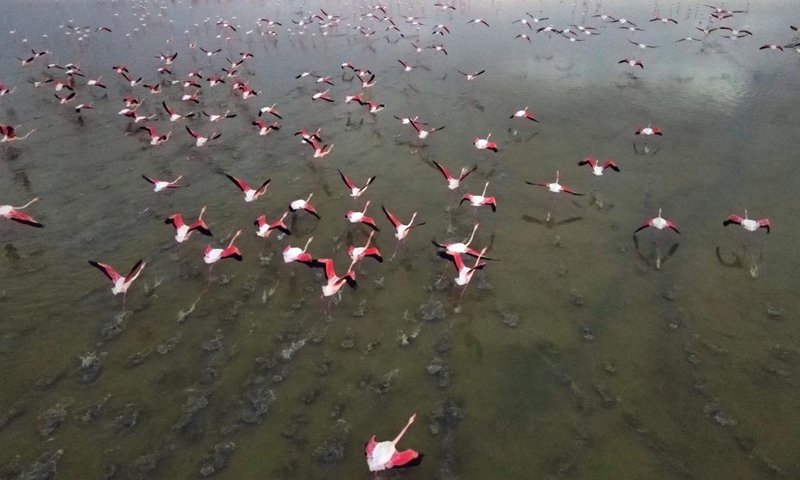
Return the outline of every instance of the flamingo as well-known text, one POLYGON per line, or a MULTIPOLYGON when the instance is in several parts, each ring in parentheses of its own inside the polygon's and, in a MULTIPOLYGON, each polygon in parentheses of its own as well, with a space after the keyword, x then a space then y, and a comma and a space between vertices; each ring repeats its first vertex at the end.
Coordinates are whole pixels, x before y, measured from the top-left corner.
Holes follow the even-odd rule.
POLYGON ((254 189, 249 186, 246 182, 238 178, 232 176, 226 173, 225 176, 229 179, 244 193, 246 202, 251 202, 257 200, 261 195, 265 194, 268 186, 272 179, 268 179, 262 183, 258 189, 254 189))
POLYGON ((281 127, 279 123, 277 122, 267 125, 262 120, 252 121, 252 125, 256 126, 259 129, 258 132, 260 136, 266 136, 270 132, 274 130, 280 130, 281 127))
POLYGON ((370 244, 375 232, 371 230, 366 244, 362 247, 349 246, 348 251, 348 255, 352 261, 348 270, 352 270, 353 266, 358 262, 368 256, 372 257, 379 262, 383 262, 382 256, 379 250, 375 247, 369 247, 370 244))
POLYGON ((167 106, 165 100, 162 105, 169 116, 170 122, 174 122, 182 118, 188 118, 196 116, 194 112, 189 112, 188 114, 182 115, 177 113, 173 110, 167 106))
POLYGON ((365 213, 368 208, 370 204, 370 201, 367 201, 364 208, 361 212, 352 211, 348 211, 345 217, 352 223, 363 223, 369 226, 374 230, 378 231, 380 230, 377 226, 373 218, 365 215, 365 213))
POLYGON ((322 158, 327 155, 331 151, 335 144, 329 144, 331 145, 326 144, 322 146, 312 138, 306 141, 314 150, 313 158, 322 158))
POLYGON ((154 186, 154 190, 153 191, 157 193, 166 189, 177 188, 183 187, 185 185, 179 185, 176 183, 183 178, 183 175, 179 175, 176 179, 170 182, 151 178, 145 175, 142 175, 143 178, 154 186))
POLYGON ((528 112, 528 107, 526 107, 526 108, 522 110, 518 110, 512 114, 509 118, 511 119, 516 118, 525 118, 533 121, 538 123, 538 121, 534 116, 534 115, 528 112))
POLYGON ((29 215, 19 212, 23 209, 40 200, 40 197, 36 197, 24 205, 19 207, 15 207, 10 205, 0 205, 0 216, 24 224, 38 228, 42 228, 45 226, 35 220, 29 215))
POLYGON ((417 211, 413 213, 410 221, 406 224, 404 224, 397 219, 394 215, 387 210, 385 206, 382 206, 383 211, 396 230, 395 237, 400 241, 406 238, 412 229, 426 224, 427 222, 413 223, 417 215, 417 211))
POLYGON ((276 104, 274 104, 270 107, 262 107, 259 111, 258 115, 259 117, 266 113, 271 114, 280 119, 284 119, 283 118, 276 108, 276 104))
POLYGON ((226 248, 212 248, 211 245, 207 245, 204 251, 204 262, 209 265, 213 264, 222 259, 227 258, 233 258, 241 262, 243 258, 239 249, 233 245, 238 236, 242 233, 242 230, 238 230, 231 240, 226 248))
POLYGON ((734 214, 729 216, 723 223, 723 226, 727 226, 731 224, 737 224, 741 226, 746 230, 753 233, 761 228, 765 228, 768 235, 770 233, 771 225, 769 219, 763 219, 757 220, 749 219, 748 216, 747 209, 744 212, 744 217, 739 216, 734 214))
POLYGON ((148 264, 141 258, 133 267, 129 273, 123 278, 115 269, 109 265, 95 261, 89 260, 89 264, 97 268, 105 274, 113 284, 111 291, 113 295, 123 294, 123 312, 125 309, 125 302, 127 290, 138 277, 146 266, 148 264))
POLYGON ((400 452, 396 451, 396 446, 416 418, 416 414, 412 414, 406 425, 393 441, 376 442, 376 436, 374 435, 369 439, 365 447, 366 458, 369 470, 375 472, 405 465, 421 456, 418 452, 410 449, 400 452))
POLYGON ((460 206, 465 201, 470 202, 470 205, 477 207, 485 205, 489 205, 494 213, 497 207, 496 200, 494 196, 486 196, 487 189, 490 182, 486 182, 484 189, 481 195, 475 195, 467 193, 463 196, 459 204, 460 206))
POLYGON ((582 196, 585 194, 578 193, 571 189, 563 186, 559 182, 559 178, 560 174, 558 170, 555 182, 549 183, 538 183, 526 181, 527 184, 537 186, 542 186, 548 188, 549 191, 555 193, 560 193, 562 192, 571 194, 577 196, 582 196))
POLYGON ((216 122, 222 119, 234 118, 238 114, 231 114, 229 109, 223 114, 208 114, 205 110, 201 110, 202 114, 208 117, 210 122, 216 122))
POLYGON ((460 73, 465 76, 467 81, 471 81, 475 79, 478 76, 484 73, 485 73, 485 69, 474 73, 466 73, 462 71, 458 70, 456 70, 460 73))
POLYGON ((205 145, 210 141, 217 139, 221 137, 221 133, 214 132, 210 136, 206 137, 192 130, 190 127, 186 126, 186 129, 191 136, 195 138, 196 141, 195 146, 197 147, 201 147, 205 145))
POLYGON ((625 59, 619 61, 618 64, 626 63, 631 69, 631 70, 636 66, 641 67, 639 68, 644 69, 644 66, 642 62, 634 59, 625 58, 625 59))
POLYGON ((338 293, 342 286, 346 283, 353 289, 357 289, 356 276, 355 271, 349 270, 342 278, 336 275, 332 259, 322 258, 314 262, 324 267, 326 279, 327 284, 322 287, 323 297, 330 297, 338 293))
POLYGON ((477 23, 483 24, 488 27, 489 27, 489 25, 485 20, 478 18, 474 19, 473 19, 467 22, 467 24, 479 24, 477 23))
POLYGON ((583 160, 578 162, 578 166, 589 165, 592 169, 593 175, 598 176, 602 176, 605 169, 610 168, 615 171, 619 172, 621 170, 619 168, 613 160, 609 160, 601 164, 596 160, 592 157, 588 157, 583 160))
POLYGON ((301 199, 295 200, 290 203, 289 207, 292 212, 300 210, 305 210, 319 219, 321 218, 314 206, 309 203, 311 198, 313 197, 313 191, 305 200, 301 199))
POLYGON ((282 253, 284 262, 287 263, 295 262, 295 261, 303 263, 309 263, 313 261, 312 256, 306 252, 309 245, 313 239, 311 236, 307 241, 303 249, 289 245, 285 247, 282 253))
POLYGON ((663 134, 659 128, 648 125, 647 127, 641 127, 636 130, 634 135, 638 135, 653 136, 651 135, 663 136, 663 134))
POLYGON ((307 143, 312 140, 319 142, 322 140, 320 135, 321 131, 321 128, 318 128, 315 132, 310 134, 304 129, 304 128, 294 133, 294 136, 301 135, 301 143, 307 143))
POLYGON ((468 239, 464 242, 446 243, 443 244, 432 240, 432 242, 436 247, 444 249, 444 254, 451 256, 462 254, 467 254, 477 258, 481 253, 469 247, 480 224, 476 223, 473 228, 472 232, 468 239))
POLYGON ((478 137, 474 138, 473 142, 476 148, 480 150, 490 150, 496 153, 498 152, 498 148, 496 142, 490 142, 489 139, 492 135, 490 133, 485 139, 478 138, 478 137))
POLYGON ((460 254, 456 254, 451 257, 457 269, 458 275, 454 280, 457 285, 465 287, 462 291, 461 297, 463 298, 467 286, 476 271, 483 268, 488 264, 480 261, 488 248, 483 248, 479 253, 476 259, 475 265, 471 267, 466 267, 460 254))
POLYGON ((427 138, 430 134, 444 129, 445 126, 435 128, 428 130, 423 129, 420 125, 415 122, 411 122, 413 127, 418 133, 418 138, 423 139, 427 138))
POLYGON ((653 227, 658 230, 662 230, 666 228, 669 228, 680 234, 674 223, 665 219, 661 215, 662 210, 660 207, 659 209, 657 217, 651 219, 646 221, 638 228, 634 231, 634 235, 635 234, 644 229, 649 227, 653 227))
POLYGON ((201 210, 197 220, 190 225, 186 225, 183 220, 181 214, 173 214, 165 220, 165 224, 172 224, 176 231, 176 235, 175 238, 178 243, 182 243, 188 239, 195 230, 206 236, 213 236, 208 225, 201 219, 207 208, 205 205, 201 210))
POLYGON ((285 219, 289 212, 284 212, 280 219, 274 222, 268 222, 265 215, 261 215, 255 220, 254 225, 258 227, 256 234, 261 237, 268 238, 273 230, 277 229, 288 235, 292 235, 288 227, 284 222, 285 219))
POLYGON ((25 139, 31 134, 36 131, 36 127, 23 136, 18 136, 15 129, 20 127, 19 126, 15 127, 7 125, 0 124, 0 143, 4 143, 16 141, 25 139))
POLYGON ((171 137, 172 131, 167 132, 165 135, 158 135, 157 131, 155 127, 147 126, 143 126, 139 129, 147 131, 150 136, 150 145, 160 145, 166 142, 171 137))
POLYGON ((340 170, 338 170, 343 181, 350 190, 350 197, 356 198, 363 194, 369 186, 376 178, 376 176, 373 176, 368 179, 366 183, 363 187, 358 187, 340 170))
POLYGON ((458 188, 460 184, 466 177, 477 169, 477 165, 470 168, 466 167, 462 167, 460 173, 458 177, 453 177, 446 168, 436 161, 432 160, 434 164, 444 176, 447 181, 449 190, 454 190, 458 188))
POLYGON ((329 90, 331 89, 327 89, 326 91, 320 92, 315 93, 312 97, 312 100, 316 100, 320 99, 329 102, 334 102, 334 101, 328 94, 329 90))

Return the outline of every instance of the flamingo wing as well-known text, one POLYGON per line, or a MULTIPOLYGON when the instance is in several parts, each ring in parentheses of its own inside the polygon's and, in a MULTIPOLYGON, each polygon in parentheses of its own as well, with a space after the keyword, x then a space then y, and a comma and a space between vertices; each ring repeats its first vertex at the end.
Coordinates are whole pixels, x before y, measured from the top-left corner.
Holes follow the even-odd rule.
POLYGON ((238 188, 244 192, 245 192, 251 189, 247 183, 242 180, 232 176, 226 173, 225 176, 233 182, 238 188))
POLYGON ((385 214, 390 221, 396 229, 400 224, 401 226, 401 222, 383 206, 382 207, 382 208, 385 214))
POLYGON ((114 269, 114 268, 109 265, 105 264, 95 261, 90 260, 89 263, 100 270, 115 284, 121 277, 114 269))

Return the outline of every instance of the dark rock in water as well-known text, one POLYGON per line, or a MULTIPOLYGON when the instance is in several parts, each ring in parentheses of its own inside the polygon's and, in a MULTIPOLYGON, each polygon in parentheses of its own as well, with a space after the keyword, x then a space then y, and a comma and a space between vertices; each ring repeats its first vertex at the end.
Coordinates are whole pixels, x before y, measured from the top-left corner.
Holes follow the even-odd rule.
POLYGON ((205 385, 211 383, 216 380, 219 374, 216 370, 210 367, 205 367, 202 372, 200 379, 200 383, 205 385))
POLYGON ((153 352, 153 348, 147 348, 129 356, 124 364, 125 367, 130 368, 142 364, 153 352))
POLYGON ((92 404, 88 405, 81 410, 78 416, 83 423, 89 423, 93 421, 100 415, 102 408, 105 404, 111 397, 111 395, 107 394, 99 402, 92 404))
POLYGON ((94 382, 100 375, 102 368, 101 358, 94 352, 89 352, 80 357, 81 363, 78 370, 79 380, 81 384, 88 384, 94 382))
POLYGON ((305 405, 309 405, 313 404, 321 393, 320 389, 316 387, 311 387, 302 395, 301 400, 305 405))
POLYGON ((570 303, 575 306, 582 307, 586 305, 585 298, 576 290, 572 290, 570 293, 570 303))
POLYGON ((14 480, 49 480, 55 478, 57 468, 60 458, 63 454, 63 450, 58 450, 52 454, 46 453, 39 457, 31 466, 28 470, 17 476, 14 480))
POLYGON ((444 305, 439 301, 433 301, 420 306, 419 310, 422 320, 428 322, 433 321, 437 321, 446 319, 447 315, 444 305))
POLYGON ((340 403, 335 403, 332 407, 331 409, 330 418, 338 420, 342 417, 346 407, 344 404, 340 403))
POLYGON ((204 459, 203 464, 200 470, 200 474, 204 477, 210 476, 222 470, 227 466, 230 457, 235 449, 235 444, 231 441, 227 441, 215 445, 213 452, 204 459))
POLYGON ((100 334, 100 338, 103 342, 111 340, 115 338, 121 334, 124 330, 126 325, 125 324, 124 318, 121 314, 110 319, 106 322, 102 326, 100 334))
POLYGON ((6 427, 16 418, 23 414, 23 410, 20 408, 12 408, 5 412, 0 413, 0 432, 6 427))
POLYGON ((729 416, 727 412, 723 410, 721 406, 717 402, 704 405, 703 412, 716 421, 719 425, 724 426, 735 426, 738 422, 734 419, 729 416))
POLYGON ((67 416, 66 405, 64 404, 56 404, 39 416, 39 426, 37 429, 38 433, 43 437, 50 437, 63 422, 67 416))
POLYGON ((446 353, 452 348, 453 344, 453 340, 450 334, 445 333, 438 337, 433 346, 434 351, 440 354, 446 353))
POLYGON ((223 347, 222 340, 225 336, 219 331, 217 331, 214 337, 210 340, 204 343, 202 347, 206 352, 215 352, 221 350, 223 347))
POLYGON ((184 406, 182 416, 173 428, 181 433, 191 424, 194 422, 199 412, 206 408, 209 403, 207 397, 203 395, 193 396, 189 398, 184 406))
POLYGON ((589 326, 581 326, 580 331, 581 337, 585 340, 590 342, 595 340, 595 334, 593 329, 589 326))
POLYGON ((511 328, 515 328, 519 325, 520 321, 519 316, 517 312, 501 312, 501 319, 502 323, 511 328))
POLYGON ((456 430, 459 424, 463 419, 465 414, 463 408, 455 400, 446 400, 435 410, 429 414, 430 428, 431 433, 438 437, 441 448, 437 458, 438 463, 437 468, 437 478, 449 480, 458 478, 456 471, 457 462, 456 451, 456 430))
POLYGON ((271 404, 276 398, 273 392, 262 386, 252 386, 244 396, 242 403, 241 420, 249 424, 254 424, 261 423, 263 415, 267 413, 271 404))
POLYGON ((444 360, 438 357, 433 357, 426 369, 429 375, 433 376, 435 384, 441 388, 449 387, 451 377, 450 368, 444 360))
POLYGON ((315 453, 316 458, 319 463, 325 465, 335 465, 341 463, 345 456, 345 443, 349 429, 346 423, 341 419, 337 420, 332 430, 324 439, 322 444, 316 448, 315 453))
POLYGON ((139 416, 139 409, 134 403, 125 405, 123 413, 116 417, 114 421, 114 427, 118 435, 124 435, 128 433, 137 425, 139 416))

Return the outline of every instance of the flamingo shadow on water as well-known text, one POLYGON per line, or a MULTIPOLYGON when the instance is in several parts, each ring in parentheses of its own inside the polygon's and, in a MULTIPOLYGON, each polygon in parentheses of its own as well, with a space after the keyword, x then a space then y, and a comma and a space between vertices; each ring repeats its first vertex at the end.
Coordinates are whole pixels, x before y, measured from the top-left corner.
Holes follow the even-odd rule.
POLYGON ((654 249, 651 255, 647 255, 643 252, 642 252, 638 236, 634 234, 633 237, 634 244, 638 257, 649 265, 653 265, 656 270, 661 270, 663 264, 673 256, 677 251, 680 245, 680 241, 671 245, 665 254, 662 254, 662 250, 660 244, 660 236, 657 232, 653 239, 653 243, 654 249), (655 264, 651 263, 655 256, 655 264))
POLYGON ((521 219, 529 223, 533 223, 551 228, 562 225, 570 224, 576 222, 581 221, 585 218, 581 216, 567 218, 567 219, 559 221, 554 221, 551 215, 551 219, 542 219, 526 214, 527 215, 522 215, 521 219))

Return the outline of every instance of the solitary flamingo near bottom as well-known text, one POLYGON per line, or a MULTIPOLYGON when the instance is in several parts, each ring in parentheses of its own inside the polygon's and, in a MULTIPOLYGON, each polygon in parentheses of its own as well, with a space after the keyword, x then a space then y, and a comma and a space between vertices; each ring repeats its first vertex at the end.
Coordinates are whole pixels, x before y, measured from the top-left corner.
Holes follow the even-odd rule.
POLYGON ((744 217, 739 216, 734 214, 729 216, 723 223, 723 226, 727 226, 731 224, 737 224, 741 226, 746 230, 753 233, 761 228, 765 228, 768 235, 770 233, 771 225, 769 219, 763 219, 757 220, 749 219, 748 216, 747 209, 744 212, 744 217))
POLYGON ((0 205, 0 216, 24 224, 38 228, 42 228, 45 226, 33 219, 30 215, 21 212, 19 211, 40 200, 40 197, 36 197, 21 207, 14 207, 10 205, 0 205))
POLYGON ((400 452, 396 451, 396 446, 416 418, 416 414, 413 414, 409 419, 406 425, 393 441, 376 442, 376 436, 374 435, 369 439, 365 446, 365 450, 368 467, 371 472, 375 472, 406 465, 420 457, 418 452, 410 449, 400 452))

